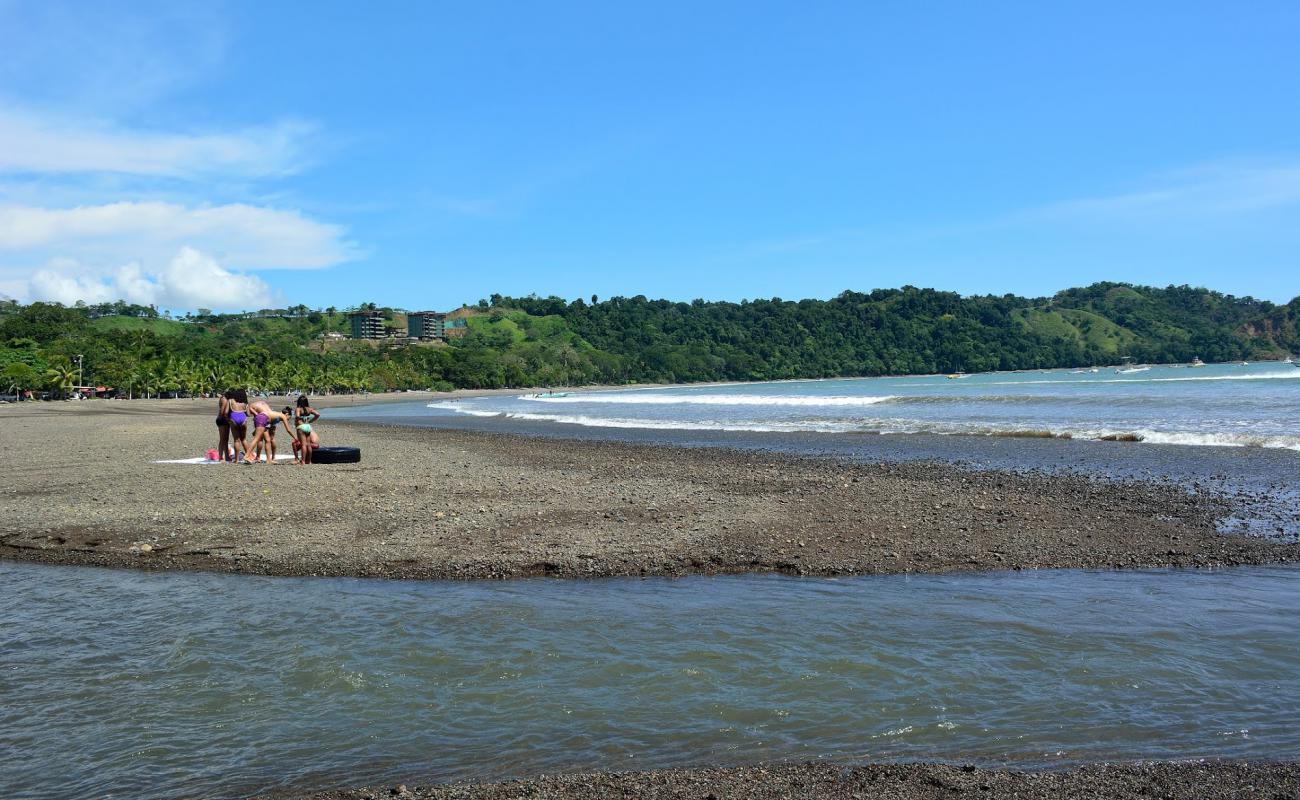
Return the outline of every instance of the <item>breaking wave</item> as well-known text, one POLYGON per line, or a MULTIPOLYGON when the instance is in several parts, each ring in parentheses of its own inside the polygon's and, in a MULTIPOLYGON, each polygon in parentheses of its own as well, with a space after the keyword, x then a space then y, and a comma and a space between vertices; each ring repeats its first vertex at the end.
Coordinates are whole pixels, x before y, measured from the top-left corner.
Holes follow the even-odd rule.
POLYGON ((428 407, 475 416, 586 427, 657 430, 688 430, 767 433, 811 433, 899 435, 916 434, 1021 438, 1067 439, 1191 446, 1256 447, 1300 451, 1300 436, 1283 436, 1241 433, 1169 431, 1142 429, 1037 428, 1030 426, 1002 426, 989 424, 903 419, 785 420, 670 420, 573 414, 558 414, 474 409, 455 403, 430 403, 428 407))
POLYGON ((711 394, 683 395, 629 391, 615 394, 584 393, 568 395, 524 395, 517 398, 526 401, 563 404, 568 403, 646 405, 699 405, 724 406, 861 407, 901 399, 893 395, 871 396, 803 396, 735 394, 711 394))
POLYGON ((476 409, 470 408, 455 402, 436 402, 427 404, 428 408, 452 411, 463 414, 480 417, 494 417, 501 416, 501 412, 476 409))
POLYGON ((1239 375, 1213 375, 1189 377, 1154 377, 1126 378, 1122 377, 1069 380, 1060 379, 1052 380, 1025 380, 991 381, 983 385, 1039 385, 1096 384, 1119 383, 1125 384, 1140 383, 1163 383, 1262 380, 1300 380, 1300 368, 1287 372, 1256 373, 1239 375))

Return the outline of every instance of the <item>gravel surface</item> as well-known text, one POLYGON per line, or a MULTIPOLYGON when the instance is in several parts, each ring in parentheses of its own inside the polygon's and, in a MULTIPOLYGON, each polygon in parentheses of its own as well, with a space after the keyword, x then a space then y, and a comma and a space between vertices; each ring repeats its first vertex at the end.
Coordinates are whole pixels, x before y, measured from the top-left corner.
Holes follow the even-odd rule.
POLYGON ((17 404, 0 408, 0 470, 0 557, 48 562, 156 569, 199 569, 260 574, 439 578, 584 577, 768 571, 813 575, 1067 567, 1215 566, 1300 561, 1300 545, 1216 533, 1213 520, 1227 512, 1221 499, 1193 487, 974 471, 927 463, 867 465, 734 450, 542 439, 480 432, 401 428, 330 421, 329 400, 319 402, 323 443, 361 446, 362 464, 313 467, 155 464, 153 460, 195 457, 216 444, 215 401, 171 400, 17 404))
POLYGON ((543 776, 535 779, 487 784, 465 784, 425 787, 399 785, 300 795, 303 800, 376 800, 395 798, 430 800, 504 800, 508 798, 644 798, 705 800, 785 798, 818 798, 852 800, 917 800, 961 797, 1030 800, 1041 798, 1091 800, 1095 799, 1170 798, 1193 800, 1233 799, 1292 800, 1300 797, 1300 764, 1251 764, 1208 762, 1095 765, 1061 771, 1027 772, 927 764, 840 766, 831 764, 769 765, 735 768, 543 776))

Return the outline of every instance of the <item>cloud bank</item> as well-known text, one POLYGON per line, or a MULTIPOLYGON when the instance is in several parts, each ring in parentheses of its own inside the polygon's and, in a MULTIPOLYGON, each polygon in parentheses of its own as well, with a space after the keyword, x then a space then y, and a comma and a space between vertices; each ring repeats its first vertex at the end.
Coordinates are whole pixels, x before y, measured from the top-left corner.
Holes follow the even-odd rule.
POLYGON ((184 308, 238 309, 267 306, 275 296, 265 281, 246 272, 250 270, 321 269, 347 260, 354 251, 342 227, 312 219, 300 210, 210 199, 232 181, 271 181, 300 170, 311 125, 287 123, 222 132, 175 132, 129 129, 117 125, 0 107, 0 178, 10 177, 11 186, 0 185, 0 291, 20 299, 97 302, 121 298, 138 303, 184 308))
POLYGON ((272 304, 273 294, 265 282, 254 276, 232 272, 220 266, 216 260, 190 247, 183 247, 159 271, 147 272, 137 263, 125 264, 106 274, 100 274, 74 261, 56 261, 34 273, 29 282, 29 290, 33 298, 71 304, 81 301, 92 303, 122 299, 132 303, 162 307, 192 308, 256 309, 272 304))
POLYGON ((69 257, 82 261, 118 263, 134 260, 156 261, 175 252, 179 246, 189 246, 215 254, 224 261, 252 269, 314 269, 344 261, 350 250, 340 227, 313 221, 299 212, 238 204, 191 207, 165 202, 118 202, 101 205, 59 209, 21 206, 0 207, 0 252, 33 253, 46 258, 69 257))

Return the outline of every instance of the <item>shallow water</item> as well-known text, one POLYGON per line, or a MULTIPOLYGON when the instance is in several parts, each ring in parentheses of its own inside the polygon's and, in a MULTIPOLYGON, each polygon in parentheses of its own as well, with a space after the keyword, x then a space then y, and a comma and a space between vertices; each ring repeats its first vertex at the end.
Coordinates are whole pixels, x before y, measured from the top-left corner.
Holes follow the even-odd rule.
POLYGON ((941 759, 1030 766, 1106 759, 1223 757, 1296 758, 1300 702, 1300 572, 1293 568, 874 577, 836 580, 760 576, 580 582, 428 583, 141 573, 0 562, 0 797, 236 797, 280 787, 318 788, 389 780, 491 778, 560 770, 649 768, 776 759, 941 759))

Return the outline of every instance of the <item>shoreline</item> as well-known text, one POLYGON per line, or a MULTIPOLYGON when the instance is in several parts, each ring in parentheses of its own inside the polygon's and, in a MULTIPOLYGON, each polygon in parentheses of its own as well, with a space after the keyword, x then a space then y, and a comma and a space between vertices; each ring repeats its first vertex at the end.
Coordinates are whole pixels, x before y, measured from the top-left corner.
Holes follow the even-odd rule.
POLYGON ((507 433, 403 427, 330 420, 328 408, 351 404, 346 395, 322 399, 324 443, 361 445, 362 463, 316 467, 153 464, 152 460, 193 456, 213 445, 212 402, 183 400, 22 404, 1 408, 9 481, 0 495, 0 558, 59 564, 275 575, 439 579, 712 575, 748 572, 822 576, 1056 568, 1206 567, 1300 562, 1300 544, 1218 533, 1214 521, 1228 512, 1226 502, 1211 492, 1158 482, 968 469, 934 462, 875 463, 731 449, 530 437, 507 433))
POLYGON ((912 800, 958 796, 1026 800, 1042 798, 1125 800, 1138 796, 1198 800, 1249 798, 1268 800, 1300 796, 1300 762, 1197 762, 1098 763, 1055 770, 1027 771, 931 763, 913 763, 853 765, 820 762, 763 764, 739 767, 709 767, 638 772, 601 772, 552 774, 502 782, 409 786, 402 784, 316 792, 283 791, 259 796, 261 800, 374 800, 391 797, 419 800, 503 800, 507 798, 542 797, 554 799, 603 797, 652 798, 659 800, 745 798, 784 798, 912 800))

